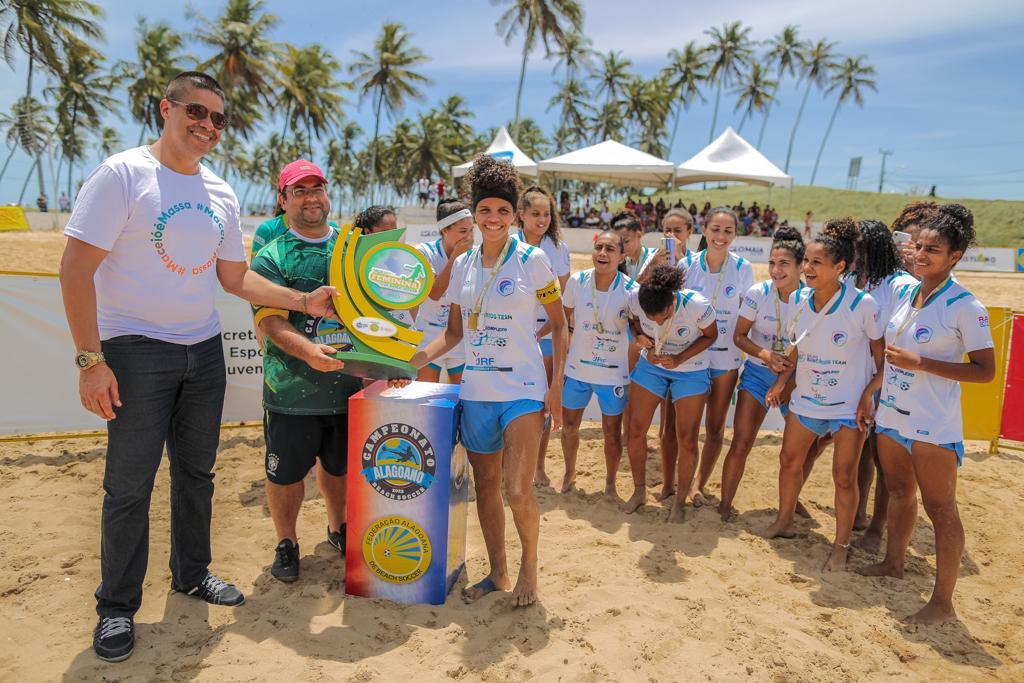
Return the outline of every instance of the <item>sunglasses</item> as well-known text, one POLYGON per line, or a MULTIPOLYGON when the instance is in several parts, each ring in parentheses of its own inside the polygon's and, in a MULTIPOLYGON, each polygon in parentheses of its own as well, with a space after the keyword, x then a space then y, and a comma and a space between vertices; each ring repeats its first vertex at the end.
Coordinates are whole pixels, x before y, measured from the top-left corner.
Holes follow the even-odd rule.
POLYGON ((218 130, 223 130, 227 124, 228 118, 223 112, 210 111, 206 106, 196 103, 187 103, 175 100, 167 100, 173 104, 184 106, 186 114, 191 120, 197 121, 201 121, 209 117, 214 128, 218 130))

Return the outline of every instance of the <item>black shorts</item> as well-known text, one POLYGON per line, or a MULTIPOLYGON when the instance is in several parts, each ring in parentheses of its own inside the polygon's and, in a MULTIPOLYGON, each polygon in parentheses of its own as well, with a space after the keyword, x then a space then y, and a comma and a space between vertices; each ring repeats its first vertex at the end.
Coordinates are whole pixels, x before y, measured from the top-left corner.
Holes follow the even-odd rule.
POLYGON ((348 417, 346 413, 329 415, 294 415, 264 411, 264 434, 266 447, 265 468, 267 479, 275 484, 287 485, 299 482, 306 476, 319 457, 325 472, 335 476, 344 476, 347 472, 347 443, 348 417))

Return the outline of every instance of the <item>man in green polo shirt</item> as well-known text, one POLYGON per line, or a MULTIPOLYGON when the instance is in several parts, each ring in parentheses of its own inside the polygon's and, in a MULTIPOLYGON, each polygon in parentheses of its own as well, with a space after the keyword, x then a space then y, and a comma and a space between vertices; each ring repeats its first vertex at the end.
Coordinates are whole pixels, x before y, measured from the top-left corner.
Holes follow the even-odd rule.
MULTIPOLYGON (((335 351, 352 349, 348 332, 338 321, 269 307, 254 307, 255 324, 266 338, 263 388, 266 485, 268 503, 279 541, 271 571, 274 577, 290 583, 298 578, 300 559, 296 523, 304 496, 304 478, 319 459, 318 485, 327 506, 329 543, 344 553, 345 483, 347 456, 347 399, 362 388, 360 380, 340 372, 344 364, 333 357, 335 351)), ((287 229, 260 248, 249 267, 270 281, 309 292, 327 282, 331 255, 339 231, 328 223, 329 202, 325 175, 311 162, 299 159, 285 167, 279 178, 279 201, 285 212, 287 229)))

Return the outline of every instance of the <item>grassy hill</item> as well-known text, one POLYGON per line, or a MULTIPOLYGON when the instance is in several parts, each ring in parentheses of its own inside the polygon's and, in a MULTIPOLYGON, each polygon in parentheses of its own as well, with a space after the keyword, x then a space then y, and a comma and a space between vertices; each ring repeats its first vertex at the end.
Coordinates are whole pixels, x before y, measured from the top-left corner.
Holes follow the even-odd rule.
MULTIPOLYGON (((791 191, 777 188, 773 189, 749 185, 732 185, 721 189, 709 187, 702 191, 698 185, 668 193, 672 203, 680 197, 687 206, 692 202, 700 208, 706 200, 715 205, 734 205, 741 201, 748 207, 754 200, 762 207, 767 203, 777 208, 782 218, 790 220, 791 224, 802 226, 806 211, 813 211, 815 221, 822 221, 834 216, 851 216, 857 218, 877 218, 889 224, 905 203, 923 198, 918 196, 845 190, 813 186, 797 186, 791 191)), ((938 197, 934 200, 940 203, 955 202, 964 204, 974 212, 979 244, 986 246, 1024 246, 1024 201, 965 199, 938 197)))

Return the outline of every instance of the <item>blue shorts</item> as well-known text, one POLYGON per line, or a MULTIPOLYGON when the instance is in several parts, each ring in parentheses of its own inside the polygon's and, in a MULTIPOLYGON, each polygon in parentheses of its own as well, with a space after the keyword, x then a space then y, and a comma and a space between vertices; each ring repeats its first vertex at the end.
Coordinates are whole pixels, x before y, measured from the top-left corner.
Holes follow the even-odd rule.
POLYGON ((446 367, 449 375, 460 374, 464 371, 465 363, 461 362, 454 366, 449 366, 447 361, 442 361, 442 365, 432 362, 427 365, 430 369, 440 372, 446 367))
POLYGON ((856 430, 860 429, 854 419, 837 419, 815 418, 807 417, 796 414, 800 424, 820 437, 830 434, 834 434, 838 432, 841 427, 845 427, 856 430))
POLYGON ((710 374, 710 379, 714 380, 732 370, 721 369, 717 369, 713 368, 709 370, 710 374))
POLYGON ((673 402, 686 397, 709 393, 711 384, 709 370, 686 371, 682 372, 672 371, 650 363, 643 355, 638 361, 630 376, 631 381, 654 394, 663 398, 671 391, 673 402))
POLYGON ((462 409, 460 421, 461 440, 467 451, 484 454, 500 452, 503 448, 504 442, 503 434, 509 423, 521 416, 543 410, 544 405, 542 401, 524 399, 497 402, 461 400, 462 409))
POLYGON ((599 405, 602 415, 615 416, 622 414, 627 404, 627 387, 589 383, 566 376, 564 380, 562 396, 563 407, 570 410, 579 410, 585 408, 590 401, 593 394, 597 395, 599 405))
POLYGON ((543 338, 539 340, 539 344, 543 357, 553 357, 553 342, 551 338, 543 338))
MULTIPOLYGON (((766 411, 770 409, 766 403, 766 393, 774 384, 778 376, 765 366, 746 361, 743 367, 738 386, 738 391, 745 391, 757 400, 766 411)), ((779 406, 781 412, 785 417, 789 412, 789 407, 787 403, 779 406)))
MULTIPOLYGON (((879 435, 884 435, 892 440, 905 449, 909 455, 912 451, 912 447, 915 441, 904 437, 895 429, 876 426, 875 433, 879 435)), ((941 444, 934 444, 944 449, 952 451, 957 456, 957 467, 961 466, 964 455, 964 448, 962 440, 961 442, 941 444)))

